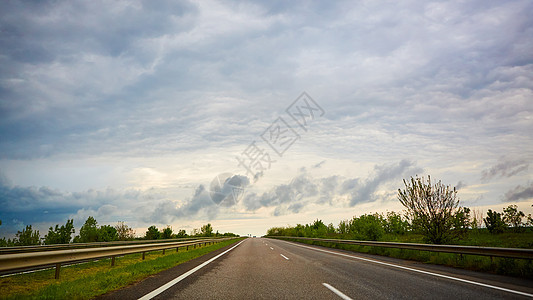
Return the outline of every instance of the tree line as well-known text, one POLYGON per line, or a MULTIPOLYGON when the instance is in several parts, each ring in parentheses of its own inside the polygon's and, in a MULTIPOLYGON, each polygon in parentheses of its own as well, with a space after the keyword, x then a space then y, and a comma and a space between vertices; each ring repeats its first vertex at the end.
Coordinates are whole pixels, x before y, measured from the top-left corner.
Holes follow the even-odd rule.
POLYGON ((516 232, 522 232, 533 225, 533 220, 531 214, 527 216, 514 205, 509 205, 500 213, 489 209, 485 217, 467 207, 460 207, 456 189, 439 181, 433 184, 429 175, 427 179, 416 176, 404 181, 405 188, 398 190, 398 200, 406 209, 403 213, 389 212, 385 214, 366 214, 347 220, 342 220, 336 227, 332 223, 325 225, 320 219, 306 225, 298 224, 293 227, 275 227, 268 229, 267 235, 276 236, 290 236, 324 238, 334 238, 364 240, 380 240, 386 235, 390 236, 412 233, 421 234, 427 243, 442 244, 466 238, 471 230, 480 230, 483 226, 492 234, 497 234, 509 231, 516 232))
POLYGON ((13 239, 8 239, 4 238, 0 239, 0 247, 39 245, 43 244, 46 245, 76 243, 106 242, 115 241, 125 241, 139 239, 149 240, 194 237, 238 236, 232 233, 219 234, 218 230, 215 233, 210 223, 207 224, 198 229, 193 229, 189 235, 183 229, 173 232, 171 225, 160 230, 154 225, 150 226, 143 237, 135 237, 135 231, 124 222, 119 220, 115 226, 107 225, 99 225, 94 217, 89 216, 79 230, 79 234, 73 237, 75 231, 73 223, 73 219, 68 219, 65 224, 60 226, 58 224, 54 227, 50 227, 48 232, 42 239, 38 230, 32 228, 32 225, 27 225, 22 231, 18 231, 16 235, 13 239))

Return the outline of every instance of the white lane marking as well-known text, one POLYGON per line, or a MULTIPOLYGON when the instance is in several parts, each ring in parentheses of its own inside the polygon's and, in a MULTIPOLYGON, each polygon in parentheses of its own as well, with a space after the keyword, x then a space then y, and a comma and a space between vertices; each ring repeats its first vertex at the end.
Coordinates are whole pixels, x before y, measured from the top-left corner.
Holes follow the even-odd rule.
POLYGON ((327 283, 322 283, 323 285, 337 295, 341 298, 345 300, 351 300, 353 299, 349 297, 338 290, 332 286, 327 283))
POLYGON ((246 240, 243 240, 237 244, 229 249, 212 258, 196 267, 183 274, 180 276, 165 284, 153 291, 138 299, 141 300, 147 300, 152 298, 158 295, 171 287, 180 281, 186 278, 190 275, 202 268, 213 261, 217 259, 228 252, 232 250, 238 246, 243 242, 246 240))
POLYGON ((270 248, 271 250, 275 250, 271 247, 270 248))
POLYGON ((287 260, 288 260, 290 259, 282 254, 280 254, 281 256, 287 260))
POLYGON ((468 280, 454 277, 440 274, 421 270, 411 268, 402 266, 364 258, 336 252, 311 247, 300 245, 293 243, 289 243, 296 246, 310 249, 314 250, 333 254, 361 260, 375 263, 397 268, 425 274, 457 281, 494 289, 507 292, 521 295, 529 297, 533 297, 533 294, 505 288, 468 280))

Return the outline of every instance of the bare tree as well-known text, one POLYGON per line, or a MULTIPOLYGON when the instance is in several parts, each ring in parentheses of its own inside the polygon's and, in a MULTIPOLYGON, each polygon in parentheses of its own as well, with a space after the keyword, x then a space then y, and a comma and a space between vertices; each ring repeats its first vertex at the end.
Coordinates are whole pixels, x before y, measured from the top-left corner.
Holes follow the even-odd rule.
POLYGON ((118 239, 122 241, 128 240, 132 240, 135 238, 135 234, 134 230, 127 225, 123 221, 119 221, 115 226, 116 232, 117 230, 118 239))
POLYGON ((426 183, 423 177, 412 178, 408 183, 404 178, 405 190, 398 189, 398 199, 407 209, 407 214, 413 226, 421 232, 430 243, 441 244, 447 241, 452 235, 453 218, 456 212, 459 202, 456 189, 443 185, 440 180, 433 186, 429 175, 426 183))
POLYGON ((472 208, 472 221, 471 219, 473 229, 478 229, 482 227, 483 225, 483 217, 484 213, 482 210, 474 208, 473 210, 472 208))

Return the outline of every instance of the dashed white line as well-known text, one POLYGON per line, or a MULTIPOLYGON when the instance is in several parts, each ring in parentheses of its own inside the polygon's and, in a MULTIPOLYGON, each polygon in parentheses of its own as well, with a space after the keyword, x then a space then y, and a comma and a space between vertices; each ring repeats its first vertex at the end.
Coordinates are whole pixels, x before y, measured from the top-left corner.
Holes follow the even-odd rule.
POLYGON ((455 277, 440 274, 421 270, 411 268, 402 266, 369 259, 364 258, 346 254, 342 253, 315 248, 307 246, 299 245, 295 243, 290 243, 292 245, 313 250, 337 255, 370 262, 374 263, 388 266, 420 273, 448 279, 471 284, 484 287, 498 290, 511 293, 517 294, 529 297, 533 297, 533 294, 528 293, 496 286, 473 281, 455 277))
POLYGON ((290 259, 282 254, 279 255, 281 256, 287 260, 288 260, 290 259))
POLYGON ((275 250, 271 247, 270 248, 271 250, 275 250))
POLYGON ((323 285, 337 295, 341 298, 345 300, 351 300, 353 299, 349 297, 338 290, 332 286, 327 283, 322 283, 323 285))
POLYGON ((243 240, 237 244, 229 249, 223 252, 203 263, 185 273, 169 282, 165 284, 153 291, 138 299, 141 300, 147 300, 152 298, 158 295, 171 287, 180 281, 186 278, 190 275, 202 268, 213 261, 217 259, 228 252, 232 250, 238 246, 243 242, 246 240, 243 240))

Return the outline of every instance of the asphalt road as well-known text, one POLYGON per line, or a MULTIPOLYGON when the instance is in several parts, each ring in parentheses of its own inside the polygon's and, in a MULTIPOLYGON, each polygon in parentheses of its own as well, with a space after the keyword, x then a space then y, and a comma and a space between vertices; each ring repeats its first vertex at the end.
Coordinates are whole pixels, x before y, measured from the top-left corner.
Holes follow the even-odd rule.
POLYGON ((174 284, 167 284, 168 288, 154 296, 154 299, 343 299, 423 299, 532 299, 533 291, 533 280, 520 279, 423 264, 402 260, 369 255, 365 255, 333 249, 262 238, 249 238, 228 252, 229 247, 188 263, 166 271, 130 287, 106 295, 101 298, 112 299, 136 299, 146 295, 179 276, 180 281, 174 284), (186 272, 203 263, 202 268, 187 276, 186 272))

